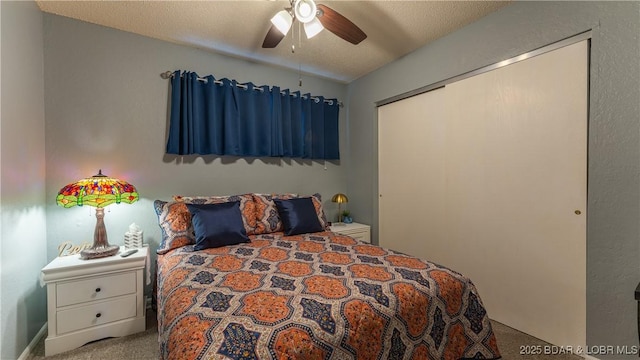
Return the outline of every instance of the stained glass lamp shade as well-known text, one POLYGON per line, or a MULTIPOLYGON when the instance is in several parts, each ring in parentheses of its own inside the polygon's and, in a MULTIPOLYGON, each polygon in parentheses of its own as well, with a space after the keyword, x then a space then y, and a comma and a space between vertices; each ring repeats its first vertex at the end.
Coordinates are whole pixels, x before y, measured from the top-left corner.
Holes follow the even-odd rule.
POLYGON ((115 245, 109 245, 107 237, 106 228, 104 224, 104 207, 114 203, 125 203, 130 204, 138 200, 139 196, 135 187, 125 181, 103 175, 100 170, 98 174, 67 185, 60 190, 56 199, 57 204, 66 208, 86 205, 91 206, 96 208, 96 218, 97 220, 94 235, 94 241, 92 247, 81 251, 81 259, 91 259, 115 255, 119 251, 119 246, 115 245))

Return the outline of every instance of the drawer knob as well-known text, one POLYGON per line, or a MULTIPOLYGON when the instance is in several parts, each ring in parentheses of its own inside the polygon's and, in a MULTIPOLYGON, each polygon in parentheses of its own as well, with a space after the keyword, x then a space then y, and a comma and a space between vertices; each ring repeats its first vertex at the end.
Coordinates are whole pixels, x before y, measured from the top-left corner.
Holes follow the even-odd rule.
POLYGON ((101 291, 101 288, 99 287, 95 289, 96 294, 97 293, 101 291))
POLYGON ((101 313, 97 313, 96 316, 96 318, 100 318, 101 317, 101 313))

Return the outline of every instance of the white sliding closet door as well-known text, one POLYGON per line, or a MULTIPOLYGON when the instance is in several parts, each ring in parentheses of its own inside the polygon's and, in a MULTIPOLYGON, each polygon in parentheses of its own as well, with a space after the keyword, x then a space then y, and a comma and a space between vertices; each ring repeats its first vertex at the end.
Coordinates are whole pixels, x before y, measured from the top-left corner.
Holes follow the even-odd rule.
MULTIPOLYGON (((446 200, 443 190, 445 183, 445 175, 444 170, 446 158, 442 154, 446 140, 445 107, 442 106, 444 89, 439 89, 384 106, 379 108, 379 140, 378 144, 379 158, 379 239, 380 245, 418 256, 428 258, 429 252, 434 251, 435 247, 444 246, 439 242, 429 243, 428 248, 423 241, 429 239, 442 239, 446 234, 442 225, 446 215, 437 204, 443 204, 446 200)), ((445 245, 440 251, 447 250, 445 245)))
POLYGON ((470 277, 477 286, 490 317, 556 345, 584 345, 586 341, 586 240, 588 43, 584 41, 450 84, 444 88, 379 107, 379 239, 381 245, 433 261, 457 270, 470 277))

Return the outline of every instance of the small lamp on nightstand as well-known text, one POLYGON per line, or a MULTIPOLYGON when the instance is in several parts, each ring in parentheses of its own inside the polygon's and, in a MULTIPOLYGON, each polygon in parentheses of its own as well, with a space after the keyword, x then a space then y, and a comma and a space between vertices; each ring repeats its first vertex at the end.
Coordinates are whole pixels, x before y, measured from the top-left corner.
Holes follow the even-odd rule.
POLYGON ((332 202, 338 203, 339 208, 338 213, 338 224, 342 224, 342 217, 341 204, 343 203, 347 203, 348 201, 348 197, 344 194, 340 193, 336 193, 332 198, 332 202))
POLYGON ((56 199, 57 204, 66 208, 77 206, 89 205, 96 208, 96 217, 97 221, 94 233, 94 241, 92 247, 81 251, 81 259, 92 259, 115 255, 119 251, 119 246, 115 245, 109 245, 107 238, 106 228, 104 222, 104 208, 109 205, 114 203, 118 204, 122 202, 130 204, 138 200, 139 196, 135 187, 127 182, 103 175, 100 169, 98 174, 67 185, 60 190, 56 199))

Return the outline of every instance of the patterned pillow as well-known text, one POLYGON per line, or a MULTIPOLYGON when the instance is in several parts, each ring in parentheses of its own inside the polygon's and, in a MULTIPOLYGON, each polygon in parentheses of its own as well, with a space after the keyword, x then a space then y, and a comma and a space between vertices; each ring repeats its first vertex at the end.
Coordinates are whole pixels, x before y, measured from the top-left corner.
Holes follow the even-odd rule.
POLYGON ((164 254, 173 249, 195 243, 195 237, 191 220, 191 216, 185 204, 178 202, 169 202, 158 200, 154 200, 154 208, 158 218, 158 223, 161 229, 162 237, 159 247, 156 252, 159 254, 164 254))
MULTIPOLYGON (((287 200, 300 197, 296 194, 291 193, 279 194, 260 194, 254 193, 253 196, 256 212, 257 224, 255 233, 256 235, 284 231, 284 227, 279 215, 274 199, 287 200)), ((325 216, 322 205, 321 195, 317 193, 311 196, 313 203, 321 225, 323 229, 328 229, 328 223, 325 216)))
POLYGON ((266 234, 281 231, 283 231, 283 224, 280 218, 274 199, 288 200, 289 199, 298 198, 298 194, 292 194, 288 193, 284 194, 265 194, 253 193, 253 199, 255 206, 257 225, 255 234, 266 234))
POLYGON ((311 196, 313 203, 321 225, 323 229, 327 229, 329 228, 329 224, 326 218, 326 216, 323 210, 321 195, 317 193, 311 196))
POLYGON ((177 202, 181 202, 189 204, 214 204, 239 201, 240 205, 240 210, 242 214, 242 218, 247 235, 251 235, 256 234, 257 222, 255 206, 252 194, 244 194, 240 195, 218 196, 193 196, 195 197, 175 195, 172 198, 177 202))

